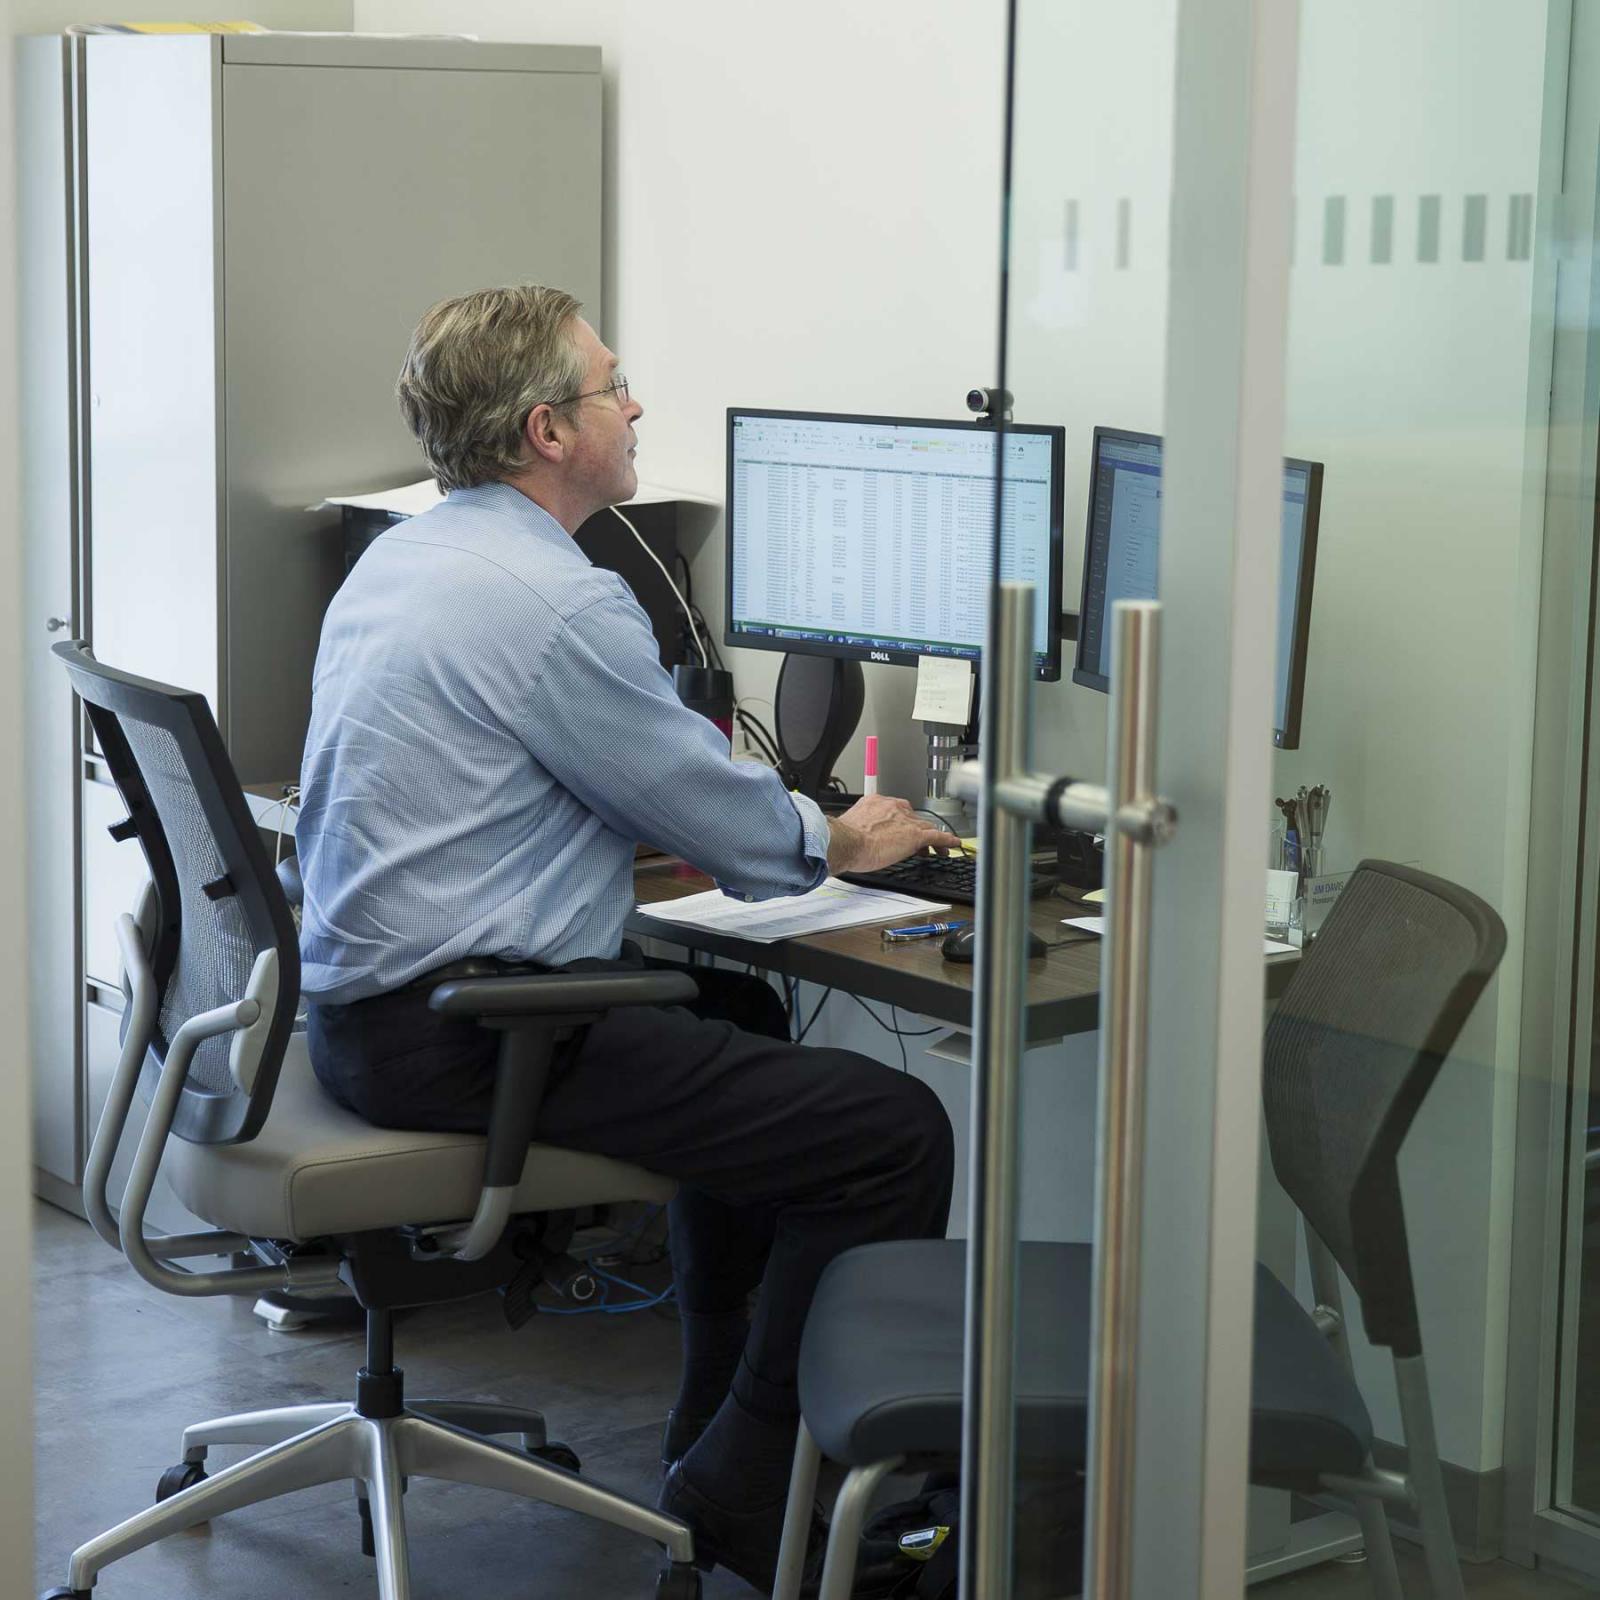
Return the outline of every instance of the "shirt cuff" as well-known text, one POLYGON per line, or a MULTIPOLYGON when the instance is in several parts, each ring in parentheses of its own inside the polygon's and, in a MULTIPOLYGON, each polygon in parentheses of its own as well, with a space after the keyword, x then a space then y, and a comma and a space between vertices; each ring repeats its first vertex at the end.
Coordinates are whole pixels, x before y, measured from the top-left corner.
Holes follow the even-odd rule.
POLYGON ((807 888, 814 889, 828 877, 828 855, 831 842, 831 829, 825 815, 814 801, 796 791, 790 791, 789 796, 799 817, 803 831, 804 855, 807 861, 814 864, 814 871, 807 888))

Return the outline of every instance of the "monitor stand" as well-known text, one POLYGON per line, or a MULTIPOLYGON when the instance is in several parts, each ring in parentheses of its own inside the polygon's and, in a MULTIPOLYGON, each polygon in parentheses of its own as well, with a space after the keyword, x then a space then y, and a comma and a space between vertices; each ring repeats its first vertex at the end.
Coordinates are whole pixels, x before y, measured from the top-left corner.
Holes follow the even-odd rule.
POLYGON ((920 809, 943 820, 948 830, 960 837, 969 837, 978 833, 977 811, 948 792, 951 767, 964 758, 967 729, 961 725, 924 721, 922 725, 927 738, 927 793, 920 809))
POLYGON ((859 723, 864 703, 864 679, 859 661, 789 653, 784 656, 774 693, 774 732, 780 755, 796 790, 816 801, 823 792, 835 763, 859 723))

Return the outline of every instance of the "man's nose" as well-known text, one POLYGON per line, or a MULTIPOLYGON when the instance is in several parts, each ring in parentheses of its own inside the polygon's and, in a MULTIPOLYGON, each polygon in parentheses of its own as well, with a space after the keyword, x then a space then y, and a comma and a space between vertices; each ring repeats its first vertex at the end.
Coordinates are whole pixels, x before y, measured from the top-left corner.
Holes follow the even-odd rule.
POLYGON ((643 408, 636 398, 630 397, 624 413, 630 423, 637 421, 643 415, 643 408))

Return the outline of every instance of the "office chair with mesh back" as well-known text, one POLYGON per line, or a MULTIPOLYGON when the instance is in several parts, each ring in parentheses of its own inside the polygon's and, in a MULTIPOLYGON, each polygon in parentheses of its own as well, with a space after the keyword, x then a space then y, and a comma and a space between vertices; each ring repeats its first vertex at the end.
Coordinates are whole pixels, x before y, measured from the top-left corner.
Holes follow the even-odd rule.
MULTIPOLYGON (((1407 1473, 1379 1472, 1367 1458, 1358 1474, 1322 1471, 1318 1486, 1354 1499, 1358 1507, 1390 1503, 1416 1515, 1433 1592, 1441 1600, 1457 1600, 1464 1592, 1450 1524, 1423 1352, 1398 1166, 1402 1144, 1443 1063, 1504 954, 1506 937, 1500 918, 1483 900, 1439 878, 1398 865, 1368 861, 1357 869, 1268 1024, 1264 1061, 1265 1119, 1274 1171, 1302 1215, 1318 1324, 1340 1354, 1343 1372, 1351 1374, 1340 1288, 1341 1268, 1357 1294, 1367 1339, 1391 1353, 1408 1462, 1407 1473)), ((1374 1583, 1384 1600, 1401 1593, 1391 1554, 1374 1570, 1374 1583)))
POLYGON ((219 1514, 329 1481, 354 1480, 382 1600, 410 1600, 403 1494, 408 1478, 451 1479, 561 1506, 662 1542, 669 1555, 657 1584, 657 1600, 692 1600, 701 1592, 691 1535, 684 1523, 582 1479, 570 1451, 547 1441, 544 1418, 530 1409, 438 1400, 406 1401, 393 1354, 393 1310, 478 1295, 518 1279, 541 1248, 544 1215, 624 1200, 666 1201, 673 1184, 625 1163, 530 1142, 551 1060, 610 1007, 683 1003, 696 993, 687 973, 641 972, 477 978, 442 983, 429 999, 433 1009, 500 1033, 498 1072, 487 1136, 402 1132, 371 1127, 321 1093, 294 1022, 300 969, 293 920, 203 696, 109 669, 75 641, 57 646, 129 813, 113 836, 140 841, 152 878, 137 913, 117 919, 126 997, 120 1056, 85 1172, 84 1203, 93 1227, 152 1285, 181 1297, 316 1291, 343 1281, 366 1310, 366 1362, 357 1375, 355 1400, 255 1411, 196 1424, 183 1431, 183 1460, 161 1478, 155 1505, 77 1548, 68 1562, 68 1582, 45 1600, 82 1600, 111 1561, 219 1514), (176 1196, 216 1232, 147 1237, 143 1217, 162 1158, 176 1196), (106 1195, 112 1163, 138 1091, 148 1108, 118 1214, 106 1195), (206 1453, 219 1443, 264 1447, 208 1478, 206 1453), (245 1253, 262 1264, 201 1272, 181 1263, 245 1253), (522 1449, 493 1441, 492 1435, 517 1436, 522 1449))
MULTIPOLYGON (((1316 1306, 1310 1312, 1263 1266, 1257 1271, 1249 1477, 1258 1485, 1348 1499, 1360 1520, 1377 1600, 1403 1600, 1384 1503, 1415 1513, 1436 1600, 1460 1600, 1464 1592, 1449 1522, 1422 1351, 1398 1172, 1398 1153, 1422 1101, 1505 950, 1504 926, 1485 902, 1442 879, 1388 863, 1367 860, 1356 870, 1272 1014, 1263 1050, 1265 1119, 1276 1178, 1303 1214, 1316 1306), (1375 1467, 1373 1427, 1352 1369, 1338 1284, 1341 1267, 1359 1296, 1367 1338, 1393 1355, 1409 1467, 1404 1475, 1375 1467)), ((773 1600, 796 1600, 818 1469, 823 1454, 851 1468, 834 1509, 819 1600, 845 1600, 851 1591, 859 1535, 872 1494, 890 1471, 948 1467, 960 1460, 965 1243, 946 1239, 869 1245, 844 1253, 824 1273, 807 1319, 798 1372, 802 1419, 773 1600)), ((1020 1259, 1017 1319, 1017 1453, 1020 1471, 1066 1474, 1085 1466, 1092 1260, 1086 1244, 1024 1243, 1020 1259)))

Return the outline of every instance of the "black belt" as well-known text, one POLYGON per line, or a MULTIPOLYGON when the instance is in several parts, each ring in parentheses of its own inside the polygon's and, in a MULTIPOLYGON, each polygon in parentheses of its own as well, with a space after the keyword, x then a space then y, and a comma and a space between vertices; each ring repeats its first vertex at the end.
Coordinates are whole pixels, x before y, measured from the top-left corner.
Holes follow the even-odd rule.
POLYGON ((491 958, 466 958, 423 975, 402 986, 397 992, 406 993, 432 989, 447 981, 461 979, 540 975, 549 974, 557 969, 531 962, 507 962, 491 958))

